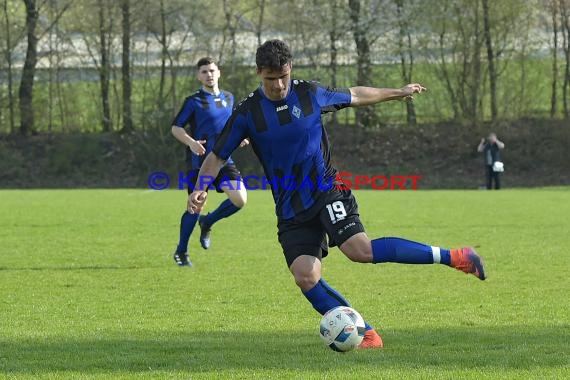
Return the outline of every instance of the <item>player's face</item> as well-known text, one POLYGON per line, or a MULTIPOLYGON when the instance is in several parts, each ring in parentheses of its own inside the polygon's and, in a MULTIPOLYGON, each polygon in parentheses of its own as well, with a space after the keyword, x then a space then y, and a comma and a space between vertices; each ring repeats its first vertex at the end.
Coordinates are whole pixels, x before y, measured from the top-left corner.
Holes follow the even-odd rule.
POLYGON ((218 81, 220 77, 220 71, 215 63, 210 63, 212 64, 204 65, 200 66, 197 75, 198 80, 201 82, 204 87, 211 89, 218 87, 218 81))
POLYGON ((285 65, 281 69, 263 68, 258 70, 258 74, 261 79, 264 93, 270 100, 277 101, 284 99, 288 93, 290 84, 291 66, 290 63, 285 65))

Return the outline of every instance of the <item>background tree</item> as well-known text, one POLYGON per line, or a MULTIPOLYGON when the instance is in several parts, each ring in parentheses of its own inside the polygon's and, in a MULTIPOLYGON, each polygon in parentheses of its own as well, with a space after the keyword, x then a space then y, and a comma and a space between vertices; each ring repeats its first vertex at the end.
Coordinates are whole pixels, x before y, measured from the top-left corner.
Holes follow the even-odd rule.
POLYGON ((493 49, 493 39, 491 33, 491 25, 489 0, 482 0, 483 18, 483 22, 484 36, 487 55, 487 59, 490 90, 490 99, 491 119, 496 120, 498 115, 497 104, 497 70, 495 64, 495 53, 493 49))
POLYGON ((563 110, 565 119, 570 119, 569 99, 570 79, 570 2, 567 0, 559 0, 560 14, 563 38, 563 46, 565 61, 564 77, 562 90, 563 100, 563 110))
MULTIPOLYGON (((357 62, 356 61, 357 71, 356 85, 362 86, 371 85, 371 68, 370 45, 369 38, 367 34, 369 27, 367 20, 364 15, 364 11, 362 6, 363 1, 359 0, 349 0, 348 4, 351 23, 351 30, 356 48, 357 62)), ((365 126, 371 126, 375 124, 375 115, 373 107, 356 108, 356 123, 365 126)))
MULTIPOLYGON (((395 0, 396 6, 398 29, 398 51, 400 58, 401 73, 403 82, 408 83, 413 83, 414 56, 414 51, 412 39, 412 26, 410 22, 420 15, 416 12, 417 8, 417 3, 413 1, 395 0)), ((415 107, 413 102, 406 102, 406 118, 408 125, 416 125, 416 116, 415 107)))
POLYGON ((547 4, 547 8, 549 11, 551 16, 552 38, 552 46, 551 50, 552 58, 552 71, 551 92, 550 113, 550 117, 554 118, 557 112, 557 105, 558 101, 557 97, 558 89, 558 52, 559 27, 558 20, 558 0, 549 0, 547 4))
POLYGON ((21 77, 19 91, 20 121, 20 134, 24 135, 28 135, 34 128, 33 88, 34 84, 35 71, 37 60, 37 45, 38 39, 36 35, 36 27, 39 15, 36 2, 35 0, 24 0, 26 11, 26 40, 27 46, 25 59, 21 77))
POLYGON ((122 88, 122 119, 123 121, 122 132, 133 132, 133 123, 131 99, 132 90, 131 73, 131 66, 130 62, 131 54, 131 25, 130 14, 131 10, 130 5, 130 0, 121 0, 120 6, 121 10, 122 40, 122 64, 121 68, 122 88))
POLYGON ((13 88, 14 84, 14 79, 13 66, 14 60, 13 55, 13 51, 24 35, 24 30, 22 26, 17 24, 17 20, 13 19, 14 15, 19 12, 18 5, 21 4, 13 1, 3 0, 2 4, 4 31, 3 36, 4 42, 3 57, 6 63, 7 90, 8 110, 8 130, 10 134, 16 133, 15 110, 16 101, 13 88))

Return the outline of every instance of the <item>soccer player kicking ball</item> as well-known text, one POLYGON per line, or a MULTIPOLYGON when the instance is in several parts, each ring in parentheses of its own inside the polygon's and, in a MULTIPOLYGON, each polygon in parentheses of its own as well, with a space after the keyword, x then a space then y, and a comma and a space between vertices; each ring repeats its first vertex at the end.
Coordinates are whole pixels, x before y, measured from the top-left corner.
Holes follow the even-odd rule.
MULTIPOLYGON (((198 183, 198 172, 206 154, 210 152, 213 147, 232 111, 233 103, 233 95, 226 91, 220 91, 218 83, 220 76, 220 70, 212 58, 206 57, 200 59, 197 64, 197 78, 202 84, 202 88, 187 98, 172 124, 172 134, 182 143, 186 146, 187 179, 189 183, 188 190, 188 195, 198 183), (189 124, 189 133, 184 129, 189 124)), ((197 221, 201 227, 200 241, 202 248, 206 249, 210 248, 210 229, 219 220, 230 216, 237 212, 246 204, 247 194, 239 172, 229 155, 220 170, 212 177, 213 181, 204 180, 203 183, 213 185, 218 193, 225 192, 228 198, 219 205, 217 209, 205 216, 189 212, 190 203, 188 198, 187 207, 181 218, 179 243, 173 256, 176 263, 180 266, 192 266, 187 252, 189 239, 197 221)), ((239 146, 247 145, 248 141, 244 140, 239 146)))
MULTIPOLYGON (((257 72, 261 80, 261 86, 235 108, 215 146, 202 165, 199 175, 215 176, 233 151, 244 138, 249 138, 254 151, 263 165, 267 178, 295 178, 298 185, 308 178, 315 183, 319 179, 335 178, 337 171, 330 165, 330 152, 327 136, 321 120, 321 113, 347 107, 365 106, 391 100, 411 100, 412 96, 425 90, 421 84, 409 84, 399 89, 356 87, 345 89, 334 89, 323 87, 317 83, 291 79, 292 57, 288 46, 280 40, 269 40, 258 48, 256 55, 257 72)), ((326 236, 353 262, 368 263, 443 264, 474 275, 481 280, 485 279, 483 262, 472 248, 447 249, 423 244, 399 238, 386 237, 369 240, 359 218, 356 200, 350 191, 336 186, 272 186, 278 221, 278 236, 288 266, 303 294, 321 315, 338 306, 349 306, 348 301, 321 278, 321 258, 327 254, 326 236)), ((382 339, 370 324, 366 324, 366 333, 359 348, 379 348, 383 346, 382 339)), ((190 196, 190 212, 200 212, 207 195, 203 190, 196 189, 190 196)))

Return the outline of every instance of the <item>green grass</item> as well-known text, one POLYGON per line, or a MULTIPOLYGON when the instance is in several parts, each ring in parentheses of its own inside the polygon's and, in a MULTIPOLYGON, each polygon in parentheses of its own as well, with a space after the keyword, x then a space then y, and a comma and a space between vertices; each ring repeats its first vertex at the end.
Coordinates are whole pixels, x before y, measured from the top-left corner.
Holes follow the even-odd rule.
MULTIPOLYGON (((570 266, 570 190, 560 189, 477 191, 357 192, 362 217, 370 236, 401 236, 447 247, 473 243, 486 260, 490 279, 484 282, 442 266, 364 265, 351 263, 335 248, 325 262, 324 276, 330 284, 340 290, 383 335, 386 349, 342 354, 327 349, 318 338, 318 316, 296 288, 286 267, 277 241, 273 209, 268 192, 251 192, 249 205, 242 212, 216 226, 211 251, 201 250, 195 235, 191 240, 192 269, 177 268, 170 257, 175 245, 180 214, 186 195, 178 191, 151 192, 142 190, 0 191, 0 378, 90 379, 235 378, 361 379, 365 378, 426 379, 570 378, 570 318, 568 270, 570 266)), ((212 193, 210 208, 222 198, 212 193)))

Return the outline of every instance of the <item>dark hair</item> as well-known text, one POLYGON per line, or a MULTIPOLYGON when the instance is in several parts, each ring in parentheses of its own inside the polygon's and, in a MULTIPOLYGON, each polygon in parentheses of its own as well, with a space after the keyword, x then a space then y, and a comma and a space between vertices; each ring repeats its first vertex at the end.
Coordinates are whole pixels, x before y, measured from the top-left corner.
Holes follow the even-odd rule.
POLYGON ((213 58, 209 57, 204 57, 199 59, 196 66, 197 70, 199 70, 201 66, 208 65, 213 63, 216 64, 216 62, 213 58))
POLYGON ((256 55, 256 64, 259 71, 263 68, 280 69, 285 65, 292 61, 292 55, 288 46, 283 41, 276 39, 265 41, 257 50, 256 55))

